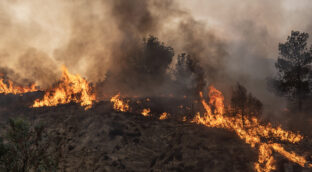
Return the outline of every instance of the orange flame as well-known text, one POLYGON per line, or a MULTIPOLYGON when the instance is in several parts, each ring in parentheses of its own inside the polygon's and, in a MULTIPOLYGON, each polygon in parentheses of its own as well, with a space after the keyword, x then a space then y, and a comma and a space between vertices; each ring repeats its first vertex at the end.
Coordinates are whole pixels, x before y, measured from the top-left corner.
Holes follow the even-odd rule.
POLYGON ((36 99, 32 107, 54 106, 58 105, 59 104, 66 104, 72 102, 79 103, 80 105, 85 107, 85 109, 92 107, 93 101, 95 101, 96 97, 94 92, 92 92, 92 89, 89 83, 79 75, 77 74, 75 75, 68 72, 67 68, 64 65, 62 68, 62 77, 59 83, 54 87, 46 91, 45 95, 44 95, 43 99, 36 99))
POLYGON ((269 139, 273 137, 277 138, 282 141, 286 141, 292 143, 296 143, 302 140, 304 137, 298 134, 281 129, 281 127, 273 128, 270 123, 267 125, 261 125, 258 119, 254 117, 249 119, 249 118, 244 116, 244 125, 241 119, 241 114, 236 117, 229 117, 224 115, 224 104, 223 102, 224 98, 221 92, 213 87, 210 87, 208 96, 210 97, 209 104, 204 100, 202 92, 200 92, 201 101, 206 111, 203 117, 198 113, 195 117, 192 122, 210 127, 223 128, 234 131, 238 136, 253 147, 257 146, 259 150, 259 154, 258 161, 255 165, 256 171, 261 172, 268 172, 276 168, 274 164, 275 161, 273 156, 272 151, 273 150, 279 153, 291 161, 298 164, 302 166, 312 167, 312 164, 308 164, 304 157, 297 155, 292 152, 287 152, 280 144, 274 143, 266 143, 260 139, 265 138, 269 139), (213 107, 214 111, 212 112, 213 107))
POLYGON ((151 110, 149 108, 147 109, 143 109, 141 113, 143 116, 150 116, 150 114, 149 114, 151 110))
MULTIPOLYGON (((303 136, 292 132, 283 130, 280 126, 274 128, 270 123, 266 125, 262 125, 258 119, 254 117, 250 118, 244 116, 244 124, 242 121, 242 116, 239 114, 235 117, 224 116, 225 111, 224 100, 222 93, 218 90, 211 86, 209 89, 209 104, 204 100, 202 91, 199 93, 201 98, 201 102, 206 112, 203 117, 198 112, 191 122, 204 125, 208 127, 223 128, 233 131, 243 140, 252 147, 258 148, 258 162, 254 163, 254 167, 257 172, 269 172, 276 169, 275 162, 273 155, 273 151, 280 154, 289 160, 300 165, 300 166, 312 168, 312 164, 307 161, 303 156, 300 156, 293 152, 286 151, 282 145, 278 143, 273 143, 272 139, 269 138, 275 138, 281 141, 286 141, 291 143, 295 143, 300 142, 303 138, 303 136), (266 138, 267 141, 262 141, 264 140, 260 138, 266 138)), ((125 112, 125 111, 129 111, 129 105, 120 99, 120 95, 118 94, 111 98, 111 100, 114 104, 114 109, 125 112)), ((144 116, 150 116, 150 108, 144 110, 140 113, 144 116)), ((160 115, 159 119, 162 120, 167 118, 169 114, 165 112, 160 115)), ((184 115, 182 121, 187 122, 186 118, 184 115)))
POLYGON ((30 85, 32 86, 26 87, 18 86, 14 85, 12 81, 10 80, 8 80, 8 84, 4 83, 4 80, 2 79, 0 79, 0 93, 7 94, 20 94, 24 93, 37 91, 36 86, 35 84, 30 85))
POLYGON ((159 118, 160 120, 164 120, 167 119, 169 114, 167 112, 163 112, 160 116, 159 118))
POLYGON ((117 94, 110 99, 110 100, 113 104, 113 106, 114 110, 124 112, 130 111, 128 110, 130 109, 128 103, 124 102, 120 97, 120 93, 117 94))
POLYGON ((254 164, 256 171, 261 172, 269 172, 276 169, 275 164, 274 166, 275 161, 272 154, 272 150, 271 150, 269 145, 264 143, 259 146, 258 157, 258 162, 254 164))

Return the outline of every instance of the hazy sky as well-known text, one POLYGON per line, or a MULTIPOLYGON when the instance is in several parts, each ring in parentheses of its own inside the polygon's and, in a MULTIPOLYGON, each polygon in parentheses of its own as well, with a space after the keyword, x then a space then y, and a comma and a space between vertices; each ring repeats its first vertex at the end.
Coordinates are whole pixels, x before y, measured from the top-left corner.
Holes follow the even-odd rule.
POLYGON ((276 59, 278 54, 278 42, 285 42, 288 35, 290 34, 291 30, 297 30, 312 33, 312 24, 311 20, 312 16, 312 1, 308 0, 273 0, 220 0, 216 1, 210 0, 180 0, 180 5, 191 12, 195 18, 206 24, 206 27, 218 31, 220 36, 228 41, 228 46, 227 50, 231 58, 230 65, 228 67, 235 71, 244 75, 251 73, 252 76, 262 79, 273 72, 274 68, 273 60, 270 64, 258 64, 261 63, 265 63, 267 62, 256 60, 260 58, 269 59, 276 59))
MULTIPOLYGON (((206 24, 207 28, 212 29, 220 33, 219 36, 232 41, 240 41, 246 39, 247 34, 267 34, 267 38, 262 40, 269 44, 265 51, 270 49, 271 53, 276 52, 277 43, 286 39, 291 30, 298 30, 310 32, 312 26, 310 23, 312 15, 311 16, 312 2, 309 0, 257 0, 252 1, 248 0, 177 0, 181 8, 188 11, 198 20, 206 24), (249 24, 248 28, 244 27, 249 24)), ((29 0, 18 0, 12 1, 8 0, 0 1, 0 12, 10 16, 10 21, 2 21, 1 25, 10 26, 0 30, 11 37, 7 41, 11 43, 18 39, 27 40, 27 43, 35 47, 37 47, 51 54, 55 48, 64 45, 69 38, 71 32, 69 11, 70 5, 59 0, 51 1, 29 0), (35 31, 33 26, 37 26, 35 31)), ((5 16, 0 17, 5 19, 5 16)))

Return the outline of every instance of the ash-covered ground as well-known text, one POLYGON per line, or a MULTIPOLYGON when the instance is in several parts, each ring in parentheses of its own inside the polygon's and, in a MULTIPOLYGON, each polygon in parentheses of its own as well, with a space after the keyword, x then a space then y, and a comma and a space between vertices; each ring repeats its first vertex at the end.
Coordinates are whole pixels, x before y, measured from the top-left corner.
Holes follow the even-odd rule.
MULTIPOLYGON (((53 143, 55 147, 59 147, 59 171, 77 172, 96 171, 156 171, 202 171, 231 172, 254 171, 253 163, 257 161, 257 151, 241 140, 233 132, 222 129, 210 128, 188 122, 184 122, 171 118, 164 120, 159 120, 157 116, 145 117, 138 113, 129 113, 115 112, 112 107, 111 103, 107 101, 98 102, 90 109, 85 111, 84 108, 76 104, 61 105, 56 107, 31 108, 27 108, 27 100, 35 98, 35 94, 27 94, 27 98, 19 96, 4 96, 0 98, 3 105, 0 111, 1 126, 4 127, 9 118, 21 117, 29 121, 34 124, 41 123, 45 125, 50 136, 56 139, 53 143)), ((309 171, 298 166, 277 155, 277 171, 309 171)), ((308 145, 312 145, 310 141, 306 140, 300 145, 289 145, 288 148, 301 150, 301 152, 306 152, 308 145)))

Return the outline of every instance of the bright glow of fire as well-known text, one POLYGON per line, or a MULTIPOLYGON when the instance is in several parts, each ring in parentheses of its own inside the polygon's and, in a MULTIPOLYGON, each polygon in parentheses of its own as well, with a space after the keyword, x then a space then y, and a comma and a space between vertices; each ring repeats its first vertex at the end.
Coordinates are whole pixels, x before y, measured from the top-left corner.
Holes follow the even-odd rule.
POLYGON ((129 109, 129 104, 123 101, 120 97, 120 93, 117 94, 110 99, 110 100, 113 104, 113 108, 117 111, 125 112, 129 111, 130 107, 129 109))
POLYGON ((52 88, 47 90, 44 95, 43 99, 36 99, 32 107, 54 106, 56 106, 59 104, 66 104, 72 102, 79 103, 80 105, 85 107, 85 109, 92 107, 93 102, 96 98, 95 94, 92 90, 92 88, 88 82, 79 75, 77 74, 75 75, 68 72, 67 68, 64 65, 62 68, 62 77, 60 81, 52 88))
POLYGON ((37 91, 36 86, 37 85, 33 84, 31 86, 27 87, 18 86, 14 85, 12 81, 10 80, 6 81, 9 83, 6 84, 3 79, 0 79, 0 93, 5 94, 20 94, 24 93, 37 91))
MULTIPOLYGON (((224 115, 225 111, 224 100, 222 93, 218 90, 211 86, 209 89, 209 101, 208 103, 204 100, 202 91, 200 92, 201 102, 207 112, 202 116, 198 112, 192 121, 194 123, 204 125, 208 127, 223 128, 233 131, 243 140, 252 147, 258 149, 258 162, 254 163, 254 167, 257 172, 269 172, 276 169, 274 155, 273 157, 273 152, 277 152, 289 160, 300 165, 300 166, 312 168, 312 164, 309 164, 307 160, 302 156, 298 155, 293 152, 289 152, 279 143, 274 143, 271 138, 279 139, 277 140, 282 141, 286 141, 292 143, 296 143, 300 142, 303 138, 303 136, 292 132, 283 130, 280 126, 274 128, 270 123, 266 125, 261 124, 257 118, 253 117, 249 118, 244 115, 244 124, 240 114, 234 117, 224 115)), ((128 103, 125 103, 120 97, 120 93, 111 98, 111 100, 114 104, 114 109, 118 111, 126 112, 130 110, 128 103)), ((141 113, 144 116, 150 116, 150 111, 149 107, 148 109, 143 109, 141 113)), ((159 120, 167 119, 169 114, 165 112, 159 116, 159 120)), ((184 116, 182 121, 187 122, 186 117, 184 116)))
POLYGON ((162 120, 168 119, 168 115, 170 115, 166 112, 164 112, 160 115, 159 119, 162 120))
POLYGON ((286 141, 292 143, 296 143, 302 140, 304 137, 298 134, 281 129, 280 127, 274 128, 270 124, 266 125, 262 125, 257 118, 248 118, 244 116, 245 121, 243 125, 241 114, 234 117, 224 116, 224 106, 223 102, 224 98, 221 92, 213 87, 210 87, 208 95, 210 99, 208 104, 204 99, 201 91, 200 95, 202 100, 201 101, 206 111, 203 117, 198 113, 195 117, 192 122, 204 125, 208 127, 224 128, 233 131, 243 140, 252 147, 258 148, 259 152, 258 162, 254 164, 256 171, 261 172, 268 172, 272 170, 276 169, 274 162, 275 162, 273 155, 273 150, 279 153, 286 158, 293 162, 306 167, 312 167, 312 164, 308 164, 304 157, 300 156, 293 152, 287 152, 281 144, 270 141, 266 142, 261 140, 261 138, 265 138, 268 140, 273 137, 278 139, 282 141, 286 141))
POLYGON ((141 113, 143 116, 150 116, 150 114, 149 114, 151 110, 149 108, 147 109, 143 109, 141 113))

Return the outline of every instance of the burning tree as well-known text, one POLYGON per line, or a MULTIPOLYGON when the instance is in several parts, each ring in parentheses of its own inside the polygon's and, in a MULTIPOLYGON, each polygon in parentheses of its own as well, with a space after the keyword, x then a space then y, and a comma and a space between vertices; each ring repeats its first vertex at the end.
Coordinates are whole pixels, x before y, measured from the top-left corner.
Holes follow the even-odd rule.
POLYGON ((280 95, 287 96, 289 100, 293 100, 297 102, 299 111, 301 111, 302 107, 303 101, 311 91, 311 79, 310 81, 311 73, 312 51, 312 46, 309 50, 307 47, 307 41, 310 35, 307 33, 296 31, 292 31, 286 42, 279 44, 279 50, 280 56, 279 56, 275 65, 278 70, 278 76, 274 79, 272 79, 272 84, 275 89, 280 95))

